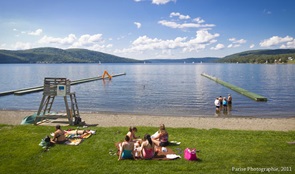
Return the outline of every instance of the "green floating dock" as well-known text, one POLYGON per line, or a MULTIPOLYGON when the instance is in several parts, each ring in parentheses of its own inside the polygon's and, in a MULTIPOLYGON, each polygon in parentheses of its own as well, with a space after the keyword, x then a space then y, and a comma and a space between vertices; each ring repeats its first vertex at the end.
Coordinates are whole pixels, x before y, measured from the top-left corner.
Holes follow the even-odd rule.
POLYGON ((257 101, 267 101, 267 98, 257 94, 251 92, 239 87, 233 85, 229 83, 223 81, 215 77, 213 77, 204 73, 201 74, 201 75, 218 83, 235 91, 243 95, 245 95, 245 96, 257 101))
MULTIPOLYGON (((28 88, 21 89, 8 91, 2 92, 0 92, 0 96, 3 96, 12 94, 17 95, 22 95, 37 92, 43 91, 43 86, 37 86, 28 88)), ((99 76, 97 77, 87 78, 73 81, 72 80, 71 85, 75 85, 83 83, 85 83, 98 80, 102 80, 108 78, 108 77, 99 76)), ((126 75, 126 73, 122 73, 118 74, 112 75, 112 77, 116 77, 124 75, 126 75)))

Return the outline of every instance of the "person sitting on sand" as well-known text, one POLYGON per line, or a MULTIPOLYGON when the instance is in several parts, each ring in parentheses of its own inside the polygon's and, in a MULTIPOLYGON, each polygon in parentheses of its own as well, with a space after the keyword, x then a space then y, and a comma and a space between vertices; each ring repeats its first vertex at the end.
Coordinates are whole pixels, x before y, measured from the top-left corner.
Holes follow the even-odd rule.
POLYGON ((126 135, 125 137, 125 141, 119 144, 119 156, 118 160, 127 159, 135 159, 134 152, 134 145, 130 140, 129 136, 126 135))
POLYGON ((137 128, 135 127, 129 127, 129 133, 128 131, 127 135, 130 139, 130 141, 134 141, 134 140, 139 138, 141 136, 136 137, 135 134, 137 132, 137 128))
POLYGON ((60 125, 56 125, 56 131, 54 133, 53 137, 51 141, 51 143, 58 144, 62 144, 66 142, 67 140, 67 138, 65 136, 65 132, 62 130, 60 125))
POLYGON ((152 140, 150 135, 148 134, 146 134, 143 139, 143 141, 141 145, 142 157, 145 159, 150 159, 154 157, 155 153, 154 144, 152 140))
POLYGON ((152 137, 152 141, 154 142, 156 146, 164 147, 168 145, 169 145, 168 137, 169 137, 168 133, 165 128, 165 126, 163 123, 160 127, 160 130, 158 134, 152 137))

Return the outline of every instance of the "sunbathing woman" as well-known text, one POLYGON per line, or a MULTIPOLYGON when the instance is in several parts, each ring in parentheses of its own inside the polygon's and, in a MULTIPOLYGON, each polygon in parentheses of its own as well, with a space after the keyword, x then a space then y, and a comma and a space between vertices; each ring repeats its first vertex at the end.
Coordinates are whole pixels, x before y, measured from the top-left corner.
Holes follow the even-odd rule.
POLYGON ((120 149, 119 153, 119 157, 118 160, 125 159, 135 159, 134 152, 134 145, 131 141, 130 143, 130 139, 129 136, 126 136, 125 139, 125 141, 119 144, 119 149, 120 149))
POLYGON ((96 132, 97 131, 90 130, 69 130, 71 131, 66 131, 67 134, 79 135, 88 134, 86 133, 95 134, 96 132))
POLYGON ((160 147, 164 147, 168 145, 169 144, 168 137, 168 133, 165 129, 165 128, 164 126, 164 130, 162 126, 162 128, 160 130, 159 134, 152 138, 152 140, 155 144, 156 146, 160 147))
POLYGON ((152 139, 156 137, 160 134, 161 130, 165 130, 165 125, 164 124, 160 124, 159 130, 152 135, 151 137, 152 139))
POLYGON ((142 157, 145 159, 149 159, 153 158, 155 153, 154 144, 149 134, 146 134, 144 137, 142 144, 141 143, 142 157))
POLYGON ((51 143, 62 144, 66 142, 67 140, 67 138, 65 136, 65 132, 61 129, 60 125, 56 125, 56 132, 55 130, 54 135, 51 141, 51 143))

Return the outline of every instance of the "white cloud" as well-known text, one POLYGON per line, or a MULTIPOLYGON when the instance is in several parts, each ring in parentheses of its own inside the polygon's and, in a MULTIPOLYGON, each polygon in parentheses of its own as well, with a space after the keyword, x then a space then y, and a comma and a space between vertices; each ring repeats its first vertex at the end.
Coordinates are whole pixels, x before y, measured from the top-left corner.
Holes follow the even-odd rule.
POLYGON ((76 42, 72 45, 76 47, 86 46, 90 46, 96 43, 100 43, 105 41, 102 40, 102 34, 97 34, 93 35, 85 34, 86 35, 82 35, 77 41, 74 41, 76 42))
POLYGON ((137 22, 134 22, 134 23, 137 27, 138 29, 141 28, 141 23, 137 22))
POLYGON ((193 20, 193 21, 198 23, 199 24, 206 22, 205 21, 199 17, 194 19, 193 20))
POLYGON ((292 40, 294 41, 287 42, 287 43, 280 46, 280 48, 284 49, 291 48, 295 48, 295 39, 292 40))
POLYGON ((224 48, 225 46, 222 44, 218 44, 214 47, 209 48, 212 50, 220 50, 224 48))
POLYGON ((231 41, 233 43, 237 44, 241 44, 246 43, 246 40, 242 39, 238 40, 235 38, 230 38, 229 41, 231 41))
POLYGON ((71 45, 75 47, 89 46, 99 42, 103 42, 102 38, 102 34, 98 34, 92 35, 87 34, 80 36, 81 37, 77 39, 77 38, 74 34, 70 34, 66 37, 62 38, 49 37, 45 35, 44 37, 39 40, 39 43, 46 44, 54 44, 67 45, 71 45))
POLYGON ((37 29, 36 31, 28 32, 28 36, 29 35, 39 36, 43 31, 42 29, 37 29))
POLYGON ((6 49, 7 44, 6 46, 6 44, 1 44, 0 47, 0 49, 6 49))
POLYGON ((229 38, 228 40, 232 43, 227 46, 229 48, 235 48, 239 47, 243 44, 247 42, 245 39, 241 39, 237 40, 236 38, 229 38))
POLYGON ((206 46, 216 42, 215 38, 219 37, 219 34, 212 34, 210 33, 206 30, 200 30, 196 32, 196 36, 192 39, 188 40, 187 37, 177 37, 174 39, 168 40, 164 40, 156 38, 150 38, 146 35, 138 37, 137 39, 133 41, 131 46, 128 48, 119 50, 119 49, 115 50, 115 53, 135 53, 142 52, 150 50, 159 50, 163 53, 164 52, 169 52, 169 50, 183 49, 181 50, 184 52, 189 52, 202 50, 206 48, 206 46))
POLYGON ((230 44, 226 47, 231 48, 236 48, 241 46, 241 44, 230 44))
POLYGON ((21 50, 28 49, 32 48, 30 43, 26 42, 28 43, 18 42, 12 46, 15 50, 21 50))
POLYGON ((152 4, 161 5, 161 4, 165 4, 171 2, 176 2, 176 0, 152 0, 152 4))
MULTIPOLYGON (((199 17, 193 19, 188 22, 189 21, 182 21, 166 20, 162 20, 158 21, 158 23, 164 26, 172 28, 184 29, 189 28, 209 28, 209 29, 216 26, 213 24, 206 24, 204 23, 205 21, 199 17)), ((182 20, 185 19, 185 20, 190 19, 190 16, 186 15, 183 15, 177 12, 173 12, 171 13, 170 14, 170 18, 173 17, 177 17, 182 20)))
POLYGON ((46 35, 39 40, 38 43, 47 45, 50 44, 54 46, 54 47, 73 48, 82 48, 99 51, 107 51, 104 49, 108 49, 113 47, 113 45, 111 44, 104 44, 105 40, 102 38, 102 34, 96 34, 92 35, 86 34, 80 36, 79 38, 74 35, 76 34, 69 34, 69 35, 63 38, 46 36, 46 35))
POLYGON ((73 34, 69 34, 67 37, 63 38, 58 38, 47 36, 46 35, 41 38, 38 42, 44 44, 55 44, 68 45, 73 44, 76 40, 77 39, 75 35, 73 34))
POLYGON ((269 47, 278 45, 283 43, 292 42, 294 41, 294 38, 289 36, 284 37, 284 38, 278 36, 274 36, 268 39, 266 39, 261 42, 260 41, 260 46, 263 47, 269 47))
POLYGON ((192 23, 185 23, 179 24, 173 21, 170 21, 162 20, 158 22, 160 24, 167 27, 174 28, 184 29, 185 28, 204 28, 208 27, 210 28, 216 26, 213 24, 208 24, 192 23))
POLYGON ((189 41, 194 44, 209 43, 209 42, 211 43, 213 42, 211 41, 216 42, 214 39, 220 36, 219 35, 218 33, 212 34, 210 33, 206 30, 198 30, 196 33, 196 38, 193 39, 189 41))
POLYGON ((171 14, 170 12, 170 17, 178 17, 178 18, 183 20, 184 19, 190 19, 190 16, 188 15, 183 15, 177 12, 172 12, 171 14))

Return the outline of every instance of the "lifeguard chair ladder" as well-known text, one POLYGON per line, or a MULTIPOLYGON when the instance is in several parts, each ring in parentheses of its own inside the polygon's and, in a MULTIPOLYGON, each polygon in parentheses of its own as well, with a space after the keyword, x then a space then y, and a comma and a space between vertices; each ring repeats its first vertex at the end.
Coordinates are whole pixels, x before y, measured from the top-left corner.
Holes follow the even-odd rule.
POLYGON ((76 117, 80 117, 75 93, 71 93, 70 90, 71 81, 65 78, 45 78, 44 81, 44 86, 43 95, 35 120, 35 125, 39 121, 46 119, 67 118, 70 125, 74 125, 73 118, 76 117), (66 109, 66 113, 51 113, 52 106, 55 98, 57 96, 62 96, 64 99, 64 101, 66 109), (69 109, 69 105, 67 100, 67 96, 70 96, 71 106, 69 109))

